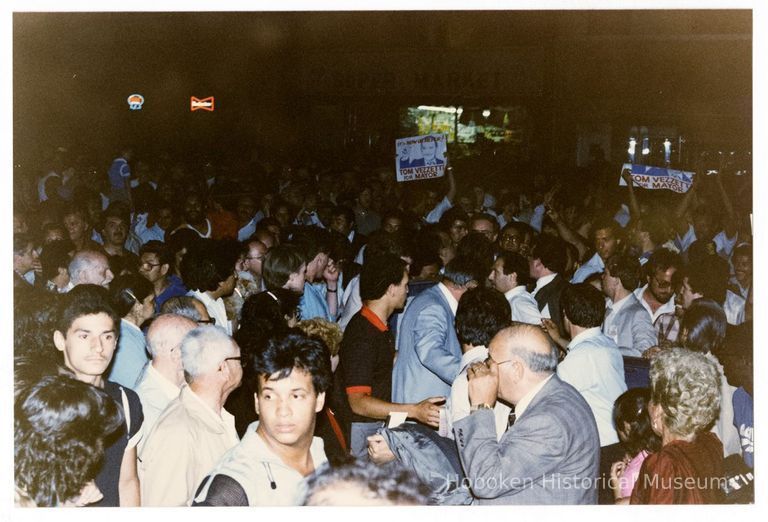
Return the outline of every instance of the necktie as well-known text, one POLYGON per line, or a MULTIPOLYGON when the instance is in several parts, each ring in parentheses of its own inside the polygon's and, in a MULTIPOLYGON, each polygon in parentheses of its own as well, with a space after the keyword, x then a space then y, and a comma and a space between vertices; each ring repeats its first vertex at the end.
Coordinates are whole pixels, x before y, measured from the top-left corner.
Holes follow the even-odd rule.
POLYGON ((507 429, 514 425, 516 419, 516 415, 513 407, 509 414, 508 418, 508 422, 507 429))

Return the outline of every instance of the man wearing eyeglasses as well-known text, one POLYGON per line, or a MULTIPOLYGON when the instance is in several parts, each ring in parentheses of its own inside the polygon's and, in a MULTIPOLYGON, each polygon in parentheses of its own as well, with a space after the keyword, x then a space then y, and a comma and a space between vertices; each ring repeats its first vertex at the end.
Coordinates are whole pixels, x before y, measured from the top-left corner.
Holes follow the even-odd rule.
POLYGON ((546 505, 595 504, 597 500, 597 481, 599 461, 599 438, 593 414, 580 393, 556 375, 557 353, 541 328, 533 325, 515 325, 501 330, 489 344, 489 360, 471 365, 468 371, 468 391, 472 413, 455 423, 453 429, 463 467, 477 504, 541 504, 546 505), (515 420, 497 443, 494 408, 497 398, 515 406, 515 420))
POLYGON ((679 286, 677 275, 684 264, 680 255, 661 247, 651 255, 644 267, 646 278, 646 284, 634 291, 635 296, 643 307, 648 313, 660 344, 667 342, 673 343, 677 340, 679 331, 679 321, 675 314, 676 299, 675 294, 679 286))
POLYGON ((239 442, 233 416, 223 408, 229 394, 240 385, 243 373, 240 348, 220 327, 202 326, 190 331, 183 339, 181 345, 181 361, 187 386, 183 387, 178 397, 168 404, 147 436, 143 449, 139 454, 139 468, 142 472, 142 506, 188 506, 197 487, 221 457, 239 442))
POLYGON ((164 242, 151 240, 141 246, 139 253, 139 274, 148 280, 154 286, 155 306, 159 311, 165 301, 173 297, 186 295, 187 289, 180 278, 176 274, 170 273, 174 258, 173 254, 164 242))

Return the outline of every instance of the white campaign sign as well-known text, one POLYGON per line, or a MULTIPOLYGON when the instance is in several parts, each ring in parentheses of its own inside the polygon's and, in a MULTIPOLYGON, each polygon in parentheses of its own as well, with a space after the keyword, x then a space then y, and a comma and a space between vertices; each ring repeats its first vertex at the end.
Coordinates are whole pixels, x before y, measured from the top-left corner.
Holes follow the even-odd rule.
MULTIPOLYGON (((679 193, 684 193, 688 191, 692 183, 694 172, 681 171, 658 167, 630 164, 624 164, 622 167, 622 172, 629 171, 632 177, 633 185, 652 190, 669 190, 679 193)), ((628 185, 620 174, 619 183, 620 187, 628 185)))
POLYGON ((395 167, 398 182, 429 179, 441 177, 445 175, 445 162, 446 138, 445 134, 431 134, 422 136, 403 138, 396 140, 396 152, 395 167))

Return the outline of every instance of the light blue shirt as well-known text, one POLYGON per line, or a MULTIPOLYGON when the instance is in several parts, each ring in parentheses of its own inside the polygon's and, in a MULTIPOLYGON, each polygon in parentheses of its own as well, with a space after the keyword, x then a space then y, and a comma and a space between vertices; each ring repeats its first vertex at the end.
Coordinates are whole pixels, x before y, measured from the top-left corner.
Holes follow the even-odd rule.
POLYGON ((120 334, 116 351, 113 359, 112 368, 107 378, 109 380, 131 389, 135 389, 144 367, 149 360, 146 350, 146 343, 144 335, 140 329, 128 321, 122 319, 120 325, 120 334))
POLYGON ((613 409, 615 400, 627 389, 625 380, 623 359, 619 348, 612 339, 601 332, 599 326, 586 330, 575 336, 568 345, 568 353, 564 360, 558 364, 557 373, 562 380, 570 384, 579 391, 593 412, 597 425, 601 447, 619 442, 618 436, 613 424, 613 409))
POLYGON ((596 252, 589 260, 578 268, 571 279, 572 284, 582 283, 590 276, 595 273, 603 273, 605 266, 603 260, 596 252))
POLYGON ((321 318, 333 322, 334 318, 330 314, 326 299, 326 286, 322 283, 318 283, 312 284, 305 281, 304 292, 299 303, 299 307, 301 320, 306 320, 316 318, 321 318))

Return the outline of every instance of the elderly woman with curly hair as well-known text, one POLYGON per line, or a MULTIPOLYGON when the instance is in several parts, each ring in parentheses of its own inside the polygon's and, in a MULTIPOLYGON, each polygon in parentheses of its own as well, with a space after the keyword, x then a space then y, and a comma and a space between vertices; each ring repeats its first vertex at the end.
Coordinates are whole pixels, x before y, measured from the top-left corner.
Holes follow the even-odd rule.
POLYGON ((712 504, 723 502, 724 465, 722 444, 715 434, 709 431, 718 414, 720 405, 720 371, 711 356, 679 348, 674 348, 660 353, 652 360, 650 369, 651 391, 651 400, 648 407, 653 431, 662 438, 662 448, 646 458, 642 466, 630 500, 631 504, 712 504))

